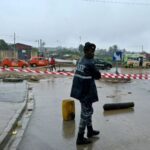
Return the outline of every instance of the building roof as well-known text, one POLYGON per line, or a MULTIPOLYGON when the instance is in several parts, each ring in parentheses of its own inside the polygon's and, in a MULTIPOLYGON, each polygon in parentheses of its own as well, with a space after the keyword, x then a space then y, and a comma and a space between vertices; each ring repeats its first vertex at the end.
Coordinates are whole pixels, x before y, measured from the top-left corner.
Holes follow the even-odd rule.
POLYGON ((16 49, 20 50, 25 49, 25 50, 30 49, 32 49, 32 46, 20 43, 16 43, 15 45, 16 49))

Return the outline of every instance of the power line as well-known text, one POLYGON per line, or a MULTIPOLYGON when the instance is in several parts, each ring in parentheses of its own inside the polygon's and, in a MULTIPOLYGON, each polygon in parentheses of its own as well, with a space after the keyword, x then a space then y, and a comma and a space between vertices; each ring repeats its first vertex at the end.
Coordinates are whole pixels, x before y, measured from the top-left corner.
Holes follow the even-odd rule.
POLYGON ((0 39, 8 40, 8 38, 10 42, 11 40, 13 44, 15 40, 16 43, 16 41, 19 42, 17 41, 28 42, 36 42, 36 40, 35 39, 31 39, 27 38, 29 39, 22 37, 24 36, 20 36, 19 34, 19 36, 14 33, 15 34, 10 35, 12 34, 9 35, 5 34, 6 35, 1 35, 0 33, 0 39))
POLYGON ((122 1, 108 0, 84 0, 82 1, 93 2, 107 3, 118 4, 129 5, 133 5, 146 6, 150 6, 150 3, 144 2, 140 2, 126 1, 122 1))
POLYGON ((0 37, 8 37, 11 38, 15 36, 11 35, 0 35, 0 37))

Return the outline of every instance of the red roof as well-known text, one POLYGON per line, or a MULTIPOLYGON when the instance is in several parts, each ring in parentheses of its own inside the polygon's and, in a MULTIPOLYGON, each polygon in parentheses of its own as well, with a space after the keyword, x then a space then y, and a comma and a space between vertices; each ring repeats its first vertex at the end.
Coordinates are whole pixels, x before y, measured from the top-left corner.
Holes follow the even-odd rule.
POLYGON ((30 49, 28 50, 32 49, 32 46, 24 44, 18 43, 16 43, 15 46, 18 50, 24 50, 22 49, 27 50, 30 49))

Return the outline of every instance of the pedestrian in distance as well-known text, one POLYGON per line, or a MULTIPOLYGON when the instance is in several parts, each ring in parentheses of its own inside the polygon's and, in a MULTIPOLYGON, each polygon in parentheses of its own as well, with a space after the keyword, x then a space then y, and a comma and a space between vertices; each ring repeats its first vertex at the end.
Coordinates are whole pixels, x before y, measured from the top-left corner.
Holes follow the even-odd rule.
POLYGON ((143 57, 139 57, 139 67, 142 67, 143 65, 143 57))
POLYGON ((54 57, 51 57, 50 62, 50 71, 53 71, 53 68, 56 72, 55 62, 56 64, 54 57))
POLYGON ((101 74, 96 68, 94 62, 94 54, 96 47, 96 45, 92 43, 88 42, 86 42, 84 46, 84 55, 79 61, 77 65, 77 66, 73 80, 70 96, 80 101, 81 107, 81 111, 79 127, 76 143, 78 145, 87 144, 91 143, 90 139, 87 139, 99 134, 100 132, 96 130, 93 129, 92 120, 93 108, 92 104, 97 101, 98 101, 98 97, 97 90, 95 83, 95 80, 97 80, 101 78, 101 74), (89 138, 85 138, 84 135, 84 134, 87 127, 87 137, 89 138))

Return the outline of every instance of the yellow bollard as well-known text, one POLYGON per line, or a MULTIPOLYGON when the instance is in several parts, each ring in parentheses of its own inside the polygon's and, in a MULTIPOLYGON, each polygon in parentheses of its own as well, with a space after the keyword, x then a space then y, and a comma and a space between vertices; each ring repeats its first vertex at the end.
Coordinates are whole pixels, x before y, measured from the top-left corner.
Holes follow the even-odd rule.
POLYGON ((74 120, 75 116, 75 104, 73 100, 67 99, 65 100, 63 100, 62 103, 62 110, 63 120, 65 121, 74 120))

